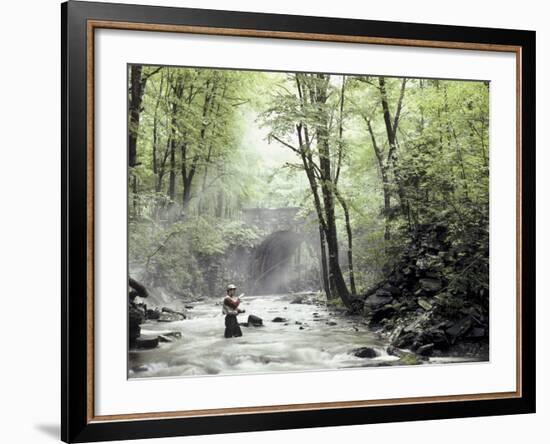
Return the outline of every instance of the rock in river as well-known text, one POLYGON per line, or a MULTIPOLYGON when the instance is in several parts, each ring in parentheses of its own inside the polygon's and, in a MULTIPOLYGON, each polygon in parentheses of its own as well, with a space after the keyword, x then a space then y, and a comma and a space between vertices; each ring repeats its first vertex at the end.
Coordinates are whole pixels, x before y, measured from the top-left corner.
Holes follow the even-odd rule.
POLYGON ((262 326, 263 326, 263 321, 260 317, 250 314, 252 315, 249 315, 247 323, 249 323, 247 324, 255 327, 262 326))
POLYGON ((375 349, 374 349, 370 347, 361 347, 354 350, 354 354, 356 357, 365 358, 374 358, 378 356, 378 354, 375 349))
POLYGON ((156 348, 159 344, 159 338, 157 337, 140 337, 136 339, 135 344, 136 344, 136 348, 141 349, 147 349, 156 348))

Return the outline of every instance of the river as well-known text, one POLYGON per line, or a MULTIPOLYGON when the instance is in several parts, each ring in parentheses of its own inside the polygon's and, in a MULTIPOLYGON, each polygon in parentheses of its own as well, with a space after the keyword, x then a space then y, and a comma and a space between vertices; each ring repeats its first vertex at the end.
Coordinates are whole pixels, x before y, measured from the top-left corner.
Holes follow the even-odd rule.
MULTIPOLYGON (((204 375, 282 372, 390 365, 399 359, 386 353, 388 343, 369 329, 362 316, 348 316, 337 309, 328 307, 324 301, 315 295, 309 295, 304 303, 292 303, 298 296, 290 295, 250 296, 241 297, 241 307, 247 312, 239 315, 239 322, 246 322, 249 314, 253 314, 263 319, 264 327, 242 327, 243 337, 224 339, 224 316, 221 312, 221 300, 203 300, 187 304, 188 319, 166 323, 149 321, 141 325, 142 336, 152 336, 176 331, 181 333, 181 338, 169 343, 161 343, 156 349, 129 351, 129 378, 164 377, 204 375), (360 347, 372 347, 379 356, 372 358, 361 358, 354 356, 354 350, 360 347), (284 322, 272 322, 275 317, 285 318, 284 322)), ((431 363, 449 361, 441 358, 431 363)))

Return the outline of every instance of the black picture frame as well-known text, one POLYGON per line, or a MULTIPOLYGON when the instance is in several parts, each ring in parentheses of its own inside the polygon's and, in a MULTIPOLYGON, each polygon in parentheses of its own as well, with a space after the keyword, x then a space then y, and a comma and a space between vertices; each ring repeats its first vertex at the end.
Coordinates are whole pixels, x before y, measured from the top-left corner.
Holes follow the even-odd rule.
POLYGON ((535 32, 530 31, 374 21, 364 20, 208 10, 69 1, 61 5, 62 102, 62 218, 62 326, 61 439, 66 442, 84 442, 299 428, 530 413, 535 412, 535 100, 535 32), (442 47, 453 47, 454 43, 485 45, 508 45, 518 48, 521 104, 520 118, 518 187, 520 256, 518 260, 520 301, 518 381, 522 390, 514 396, 492 399, 440 400, 436 402, 390 403, 383 405, 344 407, 285 411, 241 412, 228 415, 206 415, 186 417, 157 417, 134 419, 103 420, 93 417, 93 401, 90 397, 90 376, 94 372, 89 356, 93 333, 93 314, 88 297, 93 288, 90 279, 93 255, 90 249, 93 226, 90 232, 90 219, 93 215, 93 182, 90 178, 90 136, 88 122, 93 112, 89 107, 87 83, 90 75, 88 40, 91 20, 101 21, 226 29, 272 33, 307 34, 321 36, 364 37, 387 42, 398 41, 436 43, 442 47))

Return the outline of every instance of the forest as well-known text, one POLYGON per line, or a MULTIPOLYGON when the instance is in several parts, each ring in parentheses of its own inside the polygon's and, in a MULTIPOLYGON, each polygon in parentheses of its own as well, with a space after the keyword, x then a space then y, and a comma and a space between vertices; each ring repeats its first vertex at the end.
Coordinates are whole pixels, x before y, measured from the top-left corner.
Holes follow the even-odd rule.
POLYGON ((481 344, 488 345, 489 287, 489 82, 369 75, 255 71, 138 65, 128 65, 128 179, 129 275, 156 293, 158 302, 220 299, 230 282, 247 295, 317 293, 331 308, 362 317, 369 326, 385 330, 396 348, 448 351, 460 343, 479 351, 481 344))

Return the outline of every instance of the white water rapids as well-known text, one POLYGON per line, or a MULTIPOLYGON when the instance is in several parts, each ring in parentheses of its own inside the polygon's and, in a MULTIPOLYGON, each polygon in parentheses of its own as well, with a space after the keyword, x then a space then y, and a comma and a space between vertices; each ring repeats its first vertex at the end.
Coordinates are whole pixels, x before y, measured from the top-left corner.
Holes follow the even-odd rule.
POLYGON ((247 310, 238 317, 239 322, 246 322, 250 313, 263 319, 264 327, 241 326, 243 337, 224 339, 224 316, 221 312, 221 298, 191 303, 193 307, 187 311, 189 319, 167 323, 149 321, 141 325, 142 336, 150 336, 176 331, 181 332, 182 337, 170 343, 162 343, 153 350, 130 350, 128 366, 130 378, 165 377, 200 375, 282 372, 374 366, 388 364, 399 359, 386 353, 387 343, 370 331, 362 316, 347 316, 326 306, 325 302, 312 296, 308 297, 311 303, 291 304, 296 295, 242 296, 240 308, 247 310), (360 347, 371 347, 379 353, 376 358, 361 358, 354 356, 354 350, 360 347), (272 322, 275 317, 285 318, 286 322, 272 322))

